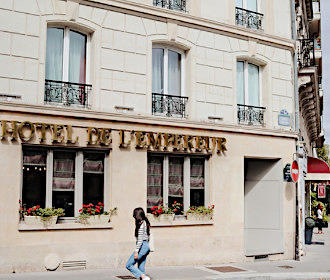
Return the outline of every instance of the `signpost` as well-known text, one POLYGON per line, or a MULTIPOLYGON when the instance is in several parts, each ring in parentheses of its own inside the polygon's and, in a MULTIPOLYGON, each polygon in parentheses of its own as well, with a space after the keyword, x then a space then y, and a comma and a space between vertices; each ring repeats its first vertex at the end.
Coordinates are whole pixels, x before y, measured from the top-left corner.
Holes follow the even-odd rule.
POLYGON ((293 161, 291 168, 291 174, 292 180, 296 183, 298 182, 299 174, 299 167, 297 161, 295 161, 297 160, 293 161))

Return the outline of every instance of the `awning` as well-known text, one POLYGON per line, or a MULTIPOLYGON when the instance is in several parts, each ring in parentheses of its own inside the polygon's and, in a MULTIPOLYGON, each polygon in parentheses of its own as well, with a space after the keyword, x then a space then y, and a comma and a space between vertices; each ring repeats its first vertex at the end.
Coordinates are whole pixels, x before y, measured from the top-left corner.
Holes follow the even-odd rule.
POLYGON ((324 161, 320 159, 312 157, 308 157, 307 162, 307 174, 305 180, 316 181, 321 181, 330 180, 330 169, 327 163, 324 161))

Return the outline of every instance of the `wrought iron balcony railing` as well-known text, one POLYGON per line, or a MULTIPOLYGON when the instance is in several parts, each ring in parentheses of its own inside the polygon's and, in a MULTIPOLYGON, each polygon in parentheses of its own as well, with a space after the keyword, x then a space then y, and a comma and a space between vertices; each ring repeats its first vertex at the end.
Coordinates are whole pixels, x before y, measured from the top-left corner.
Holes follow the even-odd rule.
POLYGON ((186 116, 186 109, 188 98, 188 97, 177 96, 160 94, 156 93, 152 93, 152 114, 154 115, 158 115, 170 117, 174 117, 185 118, 186 116))
POLYGON ((238 110, 237 112, 238 116, 238 121, 240 124, 255 125, 259 125, 264 126, 264 113, 266 109, 265 107, 251 106, 247 105, 237 104, 238 110))
POLYGON ((254 29, 261 30, 263 29, 262 24, 263 18, 263 14, 248 10, 236 7, 236 25, 240 25, 245 27, 248 28, 254 29))
POLYGON ((153 0, 153 5, 156 6, 169 9, 172 10, 178 11, 185 12, 187 11, 186 6, 186 0, 153 0))
POLYGON ((59 81, 47 80, 45 82, 45 96, 44 98, 45 102, 57 103, 69 106, 73 104, 80 105, 88 108, 88 96, 91 92, 92 88, 92 85, 86 84, 72 83, 59 81))
POLYGON ((314 39, 301 39, 299 40, 298 49, 298 62, 299 68, 311 67, 316 65, 315 62, 315 56, 314 39))

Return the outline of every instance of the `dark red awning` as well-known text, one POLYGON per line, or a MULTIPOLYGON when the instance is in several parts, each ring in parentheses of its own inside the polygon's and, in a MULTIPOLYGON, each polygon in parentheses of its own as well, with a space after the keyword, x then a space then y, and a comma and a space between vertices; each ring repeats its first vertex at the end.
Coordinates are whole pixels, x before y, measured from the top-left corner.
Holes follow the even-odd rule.
POLYGON ((308 157, 307 164, 307 173, 330 173, 330 169, 327 163, 324 161, 320 159, 312 157, 308 157))

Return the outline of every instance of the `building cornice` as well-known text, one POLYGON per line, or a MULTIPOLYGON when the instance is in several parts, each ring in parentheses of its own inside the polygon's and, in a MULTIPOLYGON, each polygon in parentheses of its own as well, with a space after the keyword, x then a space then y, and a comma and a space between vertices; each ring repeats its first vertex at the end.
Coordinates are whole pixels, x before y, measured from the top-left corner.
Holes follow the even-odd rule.
POLYGON ((265 33, 261 31, 249 29, 233 25, 222 23, 212 20, 191 15, 187 13, 183 13, 139 3, 125 0, 80 0, 80 4, 121 12, 128 13, 136 16, 147 17, 167 22, 168 21, 174 21, 181 25, 199 29, 245 40, 254 40, 264 44, 290 50, 290 51, 294 52, 295 48, 295 41, 285 38, 265 33))
POLYGON ((298 135, 296 132, 271 129, 262 127, 244 126, 224 124, 217 124, 208 122, 194 121, 183 119, 171 119, 163 117, 151 116, 145 115, 114 113, 110 113, 95 111, 89 109, 67 108, 63 108, 48 106, 22 104, 7 102, 0 102, 0 115, 3 119, 3 113, 9 113, 26 114, 47 117, 60 117, 62 121, 64 118, 78 120, 83 120, 90 121, 90 120, 139 125, 143 125, 160 126, 170 128, 185 129, 189 129, 201 131, 209 131, 218 132, 235 133, 255 135, 277 137, 298 139, 298 135))

